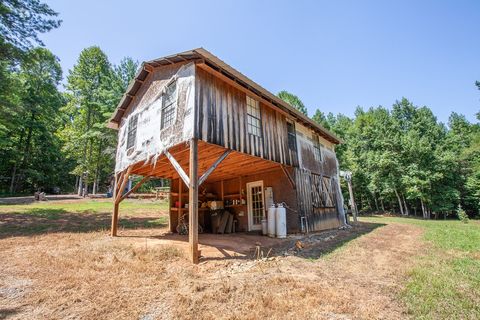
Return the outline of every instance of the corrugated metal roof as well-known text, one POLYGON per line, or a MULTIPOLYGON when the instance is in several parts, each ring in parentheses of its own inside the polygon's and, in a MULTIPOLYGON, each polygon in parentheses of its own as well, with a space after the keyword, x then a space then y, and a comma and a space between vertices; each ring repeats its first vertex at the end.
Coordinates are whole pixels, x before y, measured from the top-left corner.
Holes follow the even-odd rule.
POLYGON ((128 87, 126 92, 122 98, 110 120, 109 126, 116 129, 125 111, 128 107, 149 73, 149 69, 172 64, 184 61, 201 60, 206 64, 250 91, 268 101, 276 107, 286 112, 299 121, 318 132, 325 138, 333 143, 341 143, 341 140, 332 133, 281 99, 247 77, 208 51, 202 48, 195 49, 148 61, 143 63, 141 68, 128 87))

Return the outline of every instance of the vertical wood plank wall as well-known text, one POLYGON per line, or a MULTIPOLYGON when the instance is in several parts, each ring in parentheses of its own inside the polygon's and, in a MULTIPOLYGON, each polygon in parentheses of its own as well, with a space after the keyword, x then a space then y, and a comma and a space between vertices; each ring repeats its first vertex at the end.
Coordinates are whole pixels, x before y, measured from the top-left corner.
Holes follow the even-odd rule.
POLYGON ((297 154, 288 149, 286 119, 284 115, 266 106, 260 102, 262 129, 262 138, 247 133, 247 116, 246 94, 202 69, 196 68, 196 102, 199 109, 199 139, 231 149, 287 165, 298 166, 297 154))

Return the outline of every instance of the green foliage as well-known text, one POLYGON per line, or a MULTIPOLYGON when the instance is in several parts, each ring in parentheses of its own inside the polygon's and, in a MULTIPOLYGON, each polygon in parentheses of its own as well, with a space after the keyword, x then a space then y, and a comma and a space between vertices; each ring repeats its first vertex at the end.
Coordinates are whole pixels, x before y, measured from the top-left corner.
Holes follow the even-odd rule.
POLYGON ((0 3, 0 60, 13 58, 26 51, 31 48, 33 43, 42 44, 37 33, 44 33, 56 28, 60 25, 61 21, 56 19, 57 13, 46 4, 36 0, 2 0, 0 3))
POLYGON ((118 66, 112 66, 107 57, 99 47, 91 47, 83 50, 76 64, 70 72, 67 78, 68 80, 66 97, 68 102, 62 111, 67 115, 64 128, 60 134, 64 144, 64 153, 77 164, 71 173, 80 177, 80 188, 84 187, 88 188, 88 184, 92 184, 92 191, 95 192, 100 189, 106 190, 111 181, 114 165, 116 145, 116 132, 106 127, 109 119, 137 68, 138 63, 129 58, 125 58, 118 66))
POLYGON ((291 93, 284 90, 278 93, 277 96, 284 101, 305 115, 307 115, 307 109, 306 107, 300 99, 299 97, 291 93))
POLYGON ((457 214, 459 218, 463 223, 467 223, 469 222, 469 218, 468 216, 461 206, 459 206, 457 210, 457 214))
MULTIPOLYGON (((455 215, 457 206, 461 204, 471 216, 476 214, 480 207, 479 198, 480 174, 478 168, 480 151, 478 140, 479 124, 471 124, 462 116, 452 113, 448 127, 439 122, 428 107, 417 107, 404 98, 395 103, 391 110, 381 107, 364 110, 358 106, 353 120, 341 114, 336 116, 329 114, 326 118, 331 130, 346 142, 336 148, 337 154, 342 169, 352 171, 354 188, 359 207, 364 210, 392 210, 400 213, 421 215, 428 219, 432 214, 455 215)), ((318 121, 325 121, 323 114, 319 113, 318 121)))
POLYGON ((315 113, 312 118, 313 122, 314 121, 323 127, 327 129, 330 129, 330 124, 327 119, 327 118, 324 113, 317 109, 315 112, 315 113))
POLYGON ((57 88, 62 77, 62 71, 57 58, 49 50, 42 48, 35 48, 26 52, 18 69, 9 71, 8 77, 14 92, 4 93, 10 96, 10 100, 2 109, 2 119, 0 123, 5 138, 0 146, 0 151, 3 160, 0 164, 0 169, 4 177, 9 177, 0 186, 0 191, 12 193, 23 191, 30 191, 52 187, 63 187, 68 180, 61 176, 63 168, 68 167, 68 163, 64 161, 60 150, 61 146, 56 135, 57 130, 60 124, 59 111, 64 102, 63 98, 57 88))

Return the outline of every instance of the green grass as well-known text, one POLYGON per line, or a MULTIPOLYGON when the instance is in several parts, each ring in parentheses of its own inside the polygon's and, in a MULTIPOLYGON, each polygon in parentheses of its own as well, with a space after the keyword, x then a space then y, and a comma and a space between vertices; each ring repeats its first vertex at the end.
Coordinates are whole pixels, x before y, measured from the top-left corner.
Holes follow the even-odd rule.
POLYGON ((416 319, 480 319, 480 223, 476 220, 466 224, 459 221, 428 220, 388 217, 365 217, 360 220, 367 222, 386 223, 403 223, 416 225, 424 229, 424 240, 428 242, 433 246, 420 258, 409 274, 409 278, 401 297, 405 302, 411 315, 416 319))
MULTIPOLYGON (((113 205, 111 201, 99 200, 88 200, 90 201, 78 202, 56 202, 52 203, 47 201, 43 202, 38 202, 30 204, 5 205, 0 205, 0 212, 10 212, 27 213, 38 209, 59 210, 64 210, 68 212, 88 212, 92 213, 111 212, 113 205)), ((162 202, 126 200, 120 203, 121 210, 127 212, 134 211, 168 209, 168 202, 162 202)))
MULTIPOLYGON (((0 205, 0 221, 6 221, 0 224, 0 238, 14 236, 27 236, 55 232, 83 232, 107 230, 110 228, 111 216, 113 205, 111 201, 105 200, 86 200, 73 202, 38 202, 29 204, 5 205, 0 205)), ((168 219, 165 215, 160 215, 161 211, 165 212, 168 208, 168 202, 141 201, 127 200, 121 203, 119 226, 126 229, 159 227, 167 225, 168 219)))

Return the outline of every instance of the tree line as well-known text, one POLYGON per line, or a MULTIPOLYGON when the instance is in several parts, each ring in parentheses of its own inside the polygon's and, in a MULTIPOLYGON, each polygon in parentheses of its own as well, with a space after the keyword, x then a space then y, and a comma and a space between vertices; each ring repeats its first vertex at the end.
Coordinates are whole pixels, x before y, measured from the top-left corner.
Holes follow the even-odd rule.
MULTIPOLYGON (((106 191, 113 174, 116 144, 116 132, 106 127, 107 122, 138 67, 138 62, 126 57, 117 65, 112 64, 105 53, 97 46, 84 49, 73 68, 67 72, 65 85, 62 84, 63 74, 58 58, 43 45, 38 36, 62 25, 56 12, 38 0, 5 0, 0 3, 0 194, 29 194, 40 189, 49 192, 88 192, 106 191)), ((470 123, 463 115, 452 113, 447 124, 440 123, 429 107, 416 105, 404 98, 390 107, 357 108, 353 117, 330 113, 326 115, 317 109, 312 119, 337 135, 344 141, 336 150, 342 170, 351 171, 357 206, 364 211, 394 211, 404 215, 415 215, 429 218, 433 216, 455 214, 461 208, 471 215, 478 214, 480 207, 480 123, 470 123)), ((277 95, 307 116, 307 108, 298 96, 283 90, 277 95)))
POLYGON ((81 192, 85 190, 95 193, 99 190, 105 191, 111 179, 116 149, 116 133, 105 125, 138 67, 138 62, 126 57, 117 65, 112 64, 105 53, 97 46, 86 48, 81 52, 76 64, 68 72, 63 93, 59 89, 62 85, 63 71, 56 56, 44 47, 38 36, 60 26, 61 22, 54 11, 45 4, 35 0, 9 0, 0 2, 0 186, 0 194, 29 194, 37 190, 52 192, 81 192))
MULTIPOLYGON (((367 109, 358 107, 353 117, 330 113, 326 115, 317 109, 312 119, 341 138, 344 142, 336 148, 341 170, 352 171, 352 181, 358 208, 364 211, 392 211, 405 215, 421 216, 425 218, 453 215, 464 209, 470 216, 478 216, 480 208, 480 123, 471 123, 464 116, 454 112, 450 116, 447 124, 440 123, 428 106, 415 106, 409 99, 404 98, 395 102, 390 109, 380 106, 367 109)), ((278 95, 307 116, 307 109, 298 97, 282 90, 278 95)), ((480 90, 480 82, 475 82, 476 87, 480 90)), ((480 121, 480 111, 476 117, 480 121)), ((344 199, 349 199, 345 193, 344 199)))

